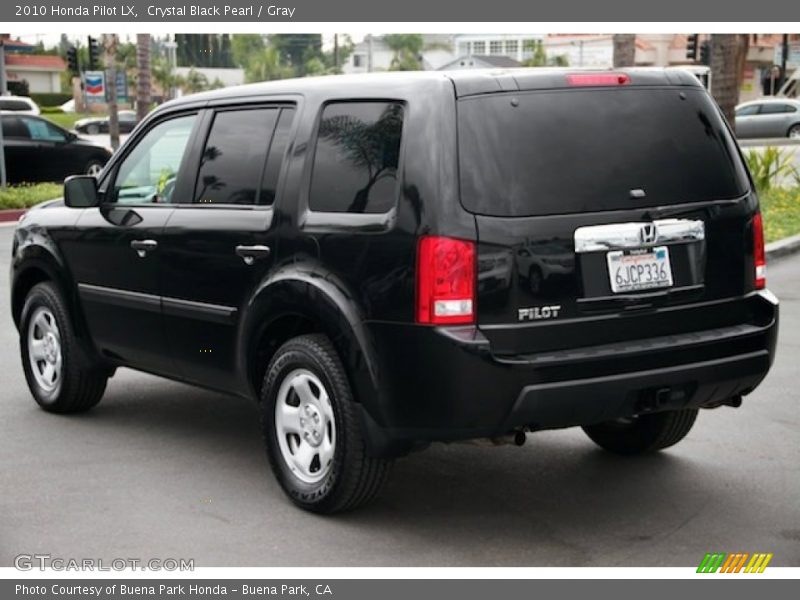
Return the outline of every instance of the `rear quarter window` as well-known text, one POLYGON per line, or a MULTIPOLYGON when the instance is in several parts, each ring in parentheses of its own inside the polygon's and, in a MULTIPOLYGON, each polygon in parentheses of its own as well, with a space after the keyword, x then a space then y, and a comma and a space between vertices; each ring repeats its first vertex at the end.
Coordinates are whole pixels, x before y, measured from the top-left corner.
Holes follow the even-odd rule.
POLYGON ((458 138, 462 205, 472 212, 497 216, 532 216, 625 209, 632 207, 678 204, 736 197, 748 191, 748 179, 734 143, 714 103, 703 90, 631 87, 624 89, 577 89, 489 95, 462 99, 458 104, 458 138))
POLYGON ((313 163, 309 202, 310 210, 324 212, 383 213, 394 207, 397 194, 397 172, 399 163, 404 112, 403 104, 395 102, 379 102, 366 101, 332 103, 325 106, 320 120, 313 163))

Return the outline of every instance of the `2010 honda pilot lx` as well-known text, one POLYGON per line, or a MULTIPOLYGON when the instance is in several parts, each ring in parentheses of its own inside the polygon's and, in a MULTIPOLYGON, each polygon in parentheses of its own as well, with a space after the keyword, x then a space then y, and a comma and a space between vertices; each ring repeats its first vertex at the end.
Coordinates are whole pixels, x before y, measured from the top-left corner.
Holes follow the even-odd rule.
POLYGON ((373 498, 386 477, 392 458, 431 442, 485 438, 523 441, 526 432, 580 425, 604 449, 632 455, 667 448, 687 435, 700 409, 738 405, 766 376, 775 353, 779 302, 765 287, 765 251, 757 197, 736 144, 715 102, 689 73, 632 69, 628 71, 527 70, 486 72, 383 74, 289 80, 209 92, 167 103, 142 122, 97 179, 85 176, 67 179, 64 198, 28 212, 17 227, 13 244, 12 305, 27 383, 43 409, 60 413, 86 410, 98 403, 115 368, 125 366, 257 400, 269 459, 278 481, 292 500, 306 509, 327 513, 352 508, 373 498))

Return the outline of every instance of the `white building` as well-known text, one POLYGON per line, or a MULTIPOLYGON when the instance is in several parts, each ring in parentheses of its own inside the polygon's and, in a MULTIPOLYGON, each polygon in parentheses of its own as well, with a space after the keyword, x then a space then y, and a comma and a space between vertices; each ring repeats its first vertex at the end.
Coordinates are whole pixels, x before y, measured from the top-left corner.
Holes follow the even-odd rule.
POLYGON ((57 93, 61 91, 61 73, 67 68, 61 57, 53 55, 46 55, 20 54, 7 52, 5 56, 6 75, 9 82, 18 82, 27 81, 30 93, 57 93))
POLYGON ((505 56, 518 62, 522 62, 532 57, 535 50, 536 44, 544 40, 544 36, 540 34, 456 34, 453 39, 456 56, 461 57, 473 55, 478 56, 505 56))
MULTIPOLYGON (((347 73, 360 73, 386 71, 390 70, 394 56, 394 51, 390 49, 382 35, 367 35, 362 41, 356 44, 353 52, 342 66, 342 72, 347 73)), ((423 34, 422 66, 424 70, 435 70, 455 57, 453 46, 453 36, 448 34, 423 34)))

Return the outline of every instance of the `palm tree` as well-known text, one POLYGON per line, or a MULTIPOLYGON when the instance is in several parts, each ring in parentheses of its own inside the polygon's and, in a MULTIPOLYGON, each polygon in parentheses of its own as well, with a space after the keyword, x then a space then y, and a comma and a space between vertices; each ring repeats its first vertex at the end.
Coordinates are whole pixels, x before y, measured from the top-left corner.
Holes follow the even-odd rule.
POLYGON ((137 51, 136 55, 137 63, 137 101, 136 105, 137 119, 140 120, 144 118, 148 112, 151 100, 151 75, 150 64, 151 46, 149 34, 137 34, 137 51))
POLYGON ((156 82, 163 93, 165 99, 172 99, 173 91, 180 84, 180 78, 176 74, 169 60, 164 58, 156 58, 151 65, 151 71, 152 79, 156 82))
POLYGON ((249 82, 257 82, 289 78, 294 75, 294 71, 292 67, 283 63, 279 49, 273 46, 266 46, 250 58, 246 67, 246 80, 249 82))
POLYGON ((613 37, 613 65, 615 68, 635 66, 635 64, 636 34, 615 34, 613 37))
POLYGON ((734 112, 739 100, 739 93, 742 81, 744 67, 749 46, 749 36, 745 34, 712 34, 711 39, 711 59, 712 93, 729 123, 734 126, 734 112))

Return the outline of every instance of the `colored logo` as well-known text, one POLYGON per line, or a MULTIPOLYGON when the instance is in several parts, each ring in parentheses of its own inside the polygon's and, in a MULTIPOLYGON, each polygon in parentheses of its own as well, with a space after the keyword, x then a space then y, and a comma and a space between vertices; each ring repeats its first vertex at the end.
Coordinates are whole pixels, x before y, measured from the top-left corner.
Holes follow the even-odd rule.
POLYGON ((706 553, 703 559, 697 569, 696 573, 763 573, 766 568, 773 557, 773 553, 733 553, 729 554, 723 553, 706 553))

